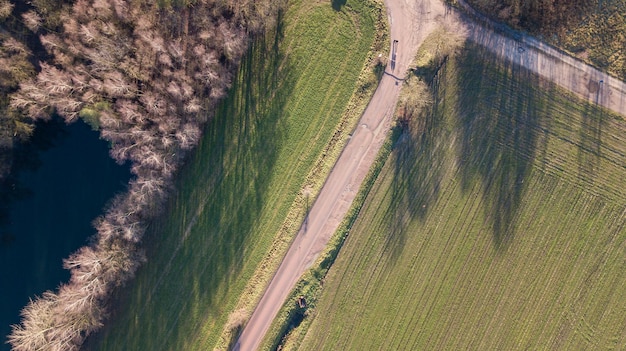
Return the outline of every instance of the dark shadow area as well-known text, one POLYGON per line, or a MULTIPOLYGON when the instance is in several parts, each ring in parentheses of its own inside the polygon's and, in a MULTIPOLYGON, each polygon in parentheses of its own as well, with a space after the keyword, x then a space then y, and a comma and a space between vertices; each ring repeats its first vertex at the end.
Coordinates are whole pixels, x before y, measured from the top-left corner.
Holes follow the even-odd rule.
MULTIPOLYGON (((33 53, 29 60, 32 65, 38 70, 40 69, 40 62, 50 62, 52 57, 43 45, 39 36, 45 30, 41 29, 36 33, 26 27, 22 15, 29 11, 34 11, 35 7, 32 2, 22 0, 12 1, 14 5, 12 14, 5 19, 0 24, 0 29, 9 33, 21 42, 27 45, 28 49, 33 53)), ((73 2, 67 0, 63 0, 49 5, 59 7, 63 5, 69 5, 73 2)))
POLYGON ((536 151, 540 120, 543 116, 541 111, 546 91, 541 89, 539 79, 530 72, 509 62, 498 60, 493 54, 469 44, 459 61, 458 94, 457 108, 460 133, 459 153, 459 161, 463 190, 467 193, 477 193, 475 187, 477 180, 481 186, 485 214, 492 228, 494 244, 497 250, 505 249, 514 237, 515 231, 514 219, 524 193, 525 187, 524 181, 529 173, 536 151))
POLYGON ((251 233, 257 230, 264 207, 271 206, 267 192, 280 146, 284 139, 286 104, 294 90, 295 81, 290 64, 279 47, 283 37, 283 20, 280 14, 275 30, 253 41, 239 68, 228 96, 218 107, 215 117, 208 122, 201 142, 180 172, 177 183, 177 193, 172 196, 163 218, 152 223, 144 240, 149 262, 141 268, 129 289, 121 289, 117 294, 113 319, 102 331, 88 340, 87 350, 184 350, 189 348, 189 336, 199 334, 206 318, 212 320, 220 315, 224 306, 216 305, 223 300, 233 282, 239 279, 246 253, 256 243, 250 240, 251 233))
POLYGON ((429 85, 433 85, 433 81, 435 78, 440 79, 439 72, 445 65, 450 56, 445 56, 431 59, 427 65, 423 66, 419 66, 412 70, 413 74, 419 77, 429 85))
POLYGON ((340 11, 342 7, 346 5, 347 1, 348 0, 331 0, 331 2, 332 8, 336 11, 340 11))
POLYGON ((395 167, 390 206, 385 214, 386 220, 390 225, 386 248, 393 256, 400 253, 406 240, 406 224, 414 218, 423 219, 438 196, 443 175, 451 165, 452 158, 446 156, 446 147, 453 145, 458 168, 458 176, 463 194, 480 202, 496 251, 504 253, 514 238, 517 230, 517 216, 528 186, 527 180, 534 164, 547 173, 563 174, 568 180, 586 187, 593 184, 592 192, 609 189, 614 182, 605 180, 617 173, 617 169, 626 167, 618 138, 606 133, 615 118, 596 103, 603 99, 601 82, 589 82, 589 92, 595 95, 596 104, 589 104, 568 95, 551 83, 541 79, 529 70, 498 58, 490 52, 471 43, 467 43, 458 57, 416 68, 413 73, 429 84, 434 103, 433 110, 406 124, 393 153, 395 167))
POLYGON ((595 95, 595 99, 594 103, 585 104, 582 114, 581 126, 578 131, 579 144, 577 157, 579 166, 578 173, 579 178, 589 184, 593 184, 595 176, 600 168, 600 160, 602 157, 602 130, 608 116, 606 110, 602 108, 598 105, 599 100, 603 97, 603 84, 595 81, 590 81, 588 86, 590 94, 595 95))
POLYGON ((243 325, 237 325, 232 331, 232 333, 230 339, 228 343, 229 347, 227 350, 230 351, 235 350, 235 345, 240 336, 244 329, 243 325))
POLYGON ((309 218, 310 214, 310 205, 309 200, 310 202, 310 194, 307 193, 305 196, 305 208, 304 210, 305 216, 303 224, 304 228, 304 232, 306 233, 308 229, 309 218))
POLYGON ((379 60, 374 67, 373 70, 374 73, 377 78, 377 81, 380 82, 384 74, 387 74, 386 69, 386 65, 382 62, 379 60))
POLYGON ((486 1, 466 0, 473 8, 479 10, 476 14, 495 22, 498 26, 515 28, 524 30, 535 35, 542 35, 548 37, 562 37, 565 31, 570 31, 579 25, 587 13, 592 13, 598 10, 601 6, 602 1, 596 2, 597 1, 581 0, 572 2, 565 0, 526 2, 517 3, 498 1, 486 1), (599 7, 594 7, 597 2, 599 7))
MULTIPOLYGON (((88 238, 96 232, 90 224, 102 211, 106 203, 114 194, 123 190, 130 177, 129 166, 118 166, 109 156, 108 144, 99 138, 98 133, 81 121, 67 125, 58 117, 46 122, 38 122, 29 143, 18 146, 14 151, 13 171, 1 187, 0 214, 0 283, 3 297, 0 301, 0 331, 4 337, 10 332, 10 324, 19 323, 19 312, 34 295, 39 295, 46 290, 55 290, 60 283, 69 280, 69 272, 62 268, 62 260, 87 242, 88 238)), ((9 345, 2 342, 0 350, 9 350, 9 345)))
POLYGON ((269 349, 275 351, 280 351, 282 348, 286 338, 291 332, 291 331, 300 326, 300 325, 307 315, 307 307, 298 307, 289 310, 289 316, 286 321, 284 327, 276 338, 276 342, 269 349))
POLYGON ((588 86, 593 101, 579 106, 579 110, 573 116, 568 129, 567 140, 576 147, 575 161, 578 167, 577 172, 572 168, 572 174, 580 185, 588 191, 602 195, 605 199, 623 203, 626 195, 626 189, 622 175, 626 169, 626 156, 624 142, 621 136, 626 126, 623 117, 615 115, 597 103, 608 97, 603 89, 603 82, 591 80, 588 86))
MULTIPOLYGON (((445 99, 445 82, 447 65, 443 62, 434 74, 429 76, 428 90, 423 93, 431 94, 432 104, 426 107, 409 121, 401 124, 402 133, 395 145, 393 154, 395 164, 392 186, 392 202, 385 215, 390 226, 385 250, 391 253, 393 258, 398 257, 404 246, 408 232, 405 227, 409 221, 415 218, 423 220, 439 197, 441 183, 446 165, 446 149, 450 147, 447 143, 451 131, 445 129, 443 114, 447 108, 448 99, 445 99)), ((418 75, 414 79, 426 80, 426 76, 418 75)))
POLYGON ((11 171, 0 183, 0 236, 5 237, 4 229, 10 222, 9 215, 11 208, 11 204, 15 202, 33 195, 32 190, 25 187, 19 179, 19 175, 23 172, 37 172, 42 163, 40 154, 62 144, 68 136, 68 132, 64 123, 60 118, 55 118, 48 122, 40 121, 36 126, 32 136, 28 141, 17 145, 9 151, 8 157, 10 157, 11 171))

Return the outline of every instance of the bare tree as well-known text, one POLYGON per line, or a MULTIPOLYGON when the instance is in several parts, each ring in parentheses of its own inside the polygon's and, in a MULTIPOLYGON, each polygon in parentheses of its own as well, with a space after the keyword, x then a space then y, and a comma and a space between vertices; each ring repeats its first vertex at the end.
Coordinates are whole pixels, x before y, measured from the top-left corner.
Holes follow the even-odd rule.
POLYGON ((0 0, 0 20, 3 20, 10 16, 14 7, 12 3, 7 0, 0 0))
POLYGON ((198 143, 203 123, 209 118, 208 114, 230 87, 234 71, 247 47, 247 38, 274 14, 275 2, 267 0, 237 2, 233 1, 199 0, 193 2, 193 9, 174 11, 159 8, 154 1, 142 0, 130 2, 122 0, 75 0, 70 11, 57 13, 61 23, 56 31, 46 32, 41 24, 49 22, 41 5, 24 17, 33 31, 41 31, 40 41, 53 57, 52 62, 41 62, 41 70, 35 79, 24 81, 11 99, 11 106, 35 119, 49 117, 54 111, 70 122, 81 116, 89 116, 92 123, 100 128, 101 137, 111 142, 111 156, 119 163, 130 161, 135 178, 129 182, 128 191, 114 197, 104 215, 93 221, 97 232, 91 245, 81 248, 64 261, 64 267, 72 273, 70 281, 60 287, 57 293, 47 292, 32 301, 22 312, 22 323, 14 327, 8 342, 17 350, 76 350, 87 335, 101 326, 106 314, 106 301, 112 290, 130 279, 144 258, 138 247, 148 221, 161 211, 177 168, 184 155, 198 143))
POLYGON ((42 24, 42 18, 35 11, 31 10, 28 11, 22 14, 22 16, 24 23, 31 31, 35 33, 38 31, 42 24))
POLYGON ((12 326, 12 333, 8 336, 8 341, 12 346, 14 351, 49 350, 59 349, 57 345, 51 345, 50 335, 57 327, 55 321, 56 307, 58 304, 58 295, 48 291, 41 296, 31 300, 27 306, 21 312, 22 319, 21 324, 12 326))

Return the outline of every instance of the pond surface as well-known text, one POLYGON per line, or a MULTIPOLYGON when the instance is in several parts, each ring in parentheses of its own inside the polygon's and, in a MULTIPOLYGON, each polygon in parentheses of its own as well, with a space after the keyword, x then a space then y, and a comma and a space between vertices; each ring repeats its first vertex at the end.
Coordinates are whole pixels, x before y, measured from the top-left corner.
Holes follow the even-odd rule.
POLYGON ((11 325, 20 322, 19 312, 33 296, 57 288, 59 284, 69 279, 69 272, 62 268, 62 259, 87 243, 88 238, 96 233, 90 223, 102 212, 105 205, 115 194, 124 191, 130 176, 129 167, 117 165, 108 155, 108 142, 99 139, 99 134, 81 121, 67 125, 58 119, 38 124, 29 144, 19 148, 16 154, 12 179, 8 179, 3 186, 0 207, 0 297, 0 351, 11 350, 5 342, 11 325))

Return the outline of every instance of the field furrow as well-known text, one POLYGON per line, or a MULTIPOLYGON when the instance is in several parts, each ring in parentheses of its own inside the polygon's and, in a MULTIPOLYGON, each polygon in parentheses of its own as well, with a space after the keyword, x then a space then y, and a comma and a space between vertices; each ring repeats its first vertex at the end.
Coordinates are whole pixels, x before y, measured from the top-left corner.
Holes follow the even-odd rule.
POLYGON ((412 350, 433 349, 517 350, 524 349, 578 350, 626 348, 626 190, 623 180, 626 176, 626 122, 624 116, 615 116, 592 104, 583 102, 510 63, 502 62, 481 49, 468 45, 453 59, 447 61, 437 88, 430 88, 436 102, 432 111, 422 113, 420 128, 403 132, 371 192, 336 262, 329 272, 314 317, 300 348, 307 350, 412 350))

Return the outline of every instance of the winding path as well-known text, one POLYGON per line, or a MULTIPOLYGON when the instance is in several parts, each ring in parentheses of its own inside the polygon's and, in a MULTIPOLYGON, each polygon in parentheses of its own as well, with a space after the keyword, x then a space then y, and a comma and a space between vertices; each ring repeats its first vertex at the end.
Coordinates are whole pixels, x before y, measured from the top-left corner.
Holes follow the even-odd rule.
POLYGON ((309 214, 307 224, 302 226, 300 230, 234 347, 238 351, 256 350, 285 300, 300 277, 313 263, 325 246, 347 212, 359 188, 383 143, 390 127, 394 108, 400 92, 401 82, 419 46, 430 32, 442 24, 467 36, 500 56, 527 67, 545 78, 583 97, 597 102, 622 115, 626 115, 626 87, 624 83, 529 37, 511 39, 498 34, 477 24, 461 20, 455 10, 445 6, 440 0, 385 0, 389 19, 392 40, 397 40, 390 54, 388 67, 358 125, 331 172, 309 214))

